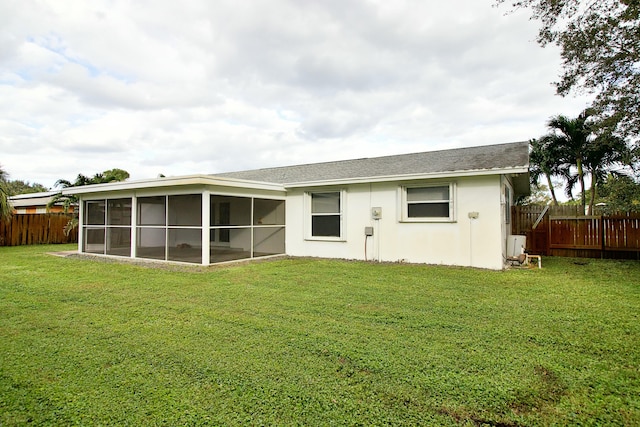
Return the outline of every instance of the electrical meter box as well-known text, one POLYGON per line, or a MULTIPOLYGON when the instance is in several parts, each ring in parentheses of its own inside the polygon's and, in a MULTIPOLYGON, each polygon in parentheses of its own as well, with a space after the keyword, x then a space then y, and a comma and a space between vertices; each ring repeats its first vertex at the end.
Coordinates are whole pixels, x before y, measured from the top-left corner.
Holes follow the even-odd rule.
POLYGON ((382 215, 382 211, 381 207, 374 207, 372 208, 371 209, 371 218, 375 220, 377 220, 381 219, 382 215))

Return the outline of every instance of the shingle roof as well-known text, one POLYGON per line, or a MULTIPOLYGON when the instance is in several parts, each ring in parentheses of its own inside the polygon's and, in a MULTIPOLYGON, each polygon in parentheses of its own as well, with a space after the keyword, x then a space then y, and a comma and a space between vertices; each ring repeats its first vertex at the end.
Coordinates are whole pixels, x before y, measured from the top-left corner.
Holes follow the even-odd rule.
POLYGON ((382 177, 404 175, 433 174, 451 172, 517 168, 527 167, 529 163, 528 142, 520 142, 408 154, 309 164, 215 174, 222 177, 283 184, 382 177))

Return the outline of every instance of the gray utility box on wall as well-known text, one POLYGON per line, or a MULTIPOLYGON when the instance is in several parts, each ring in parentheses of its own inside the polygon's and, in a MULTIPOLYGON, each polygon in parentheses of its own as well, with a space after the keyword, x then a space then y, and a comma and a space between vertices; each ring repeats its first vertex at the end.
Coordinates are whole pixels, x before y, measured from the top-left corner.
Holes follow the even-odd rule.
POLYGON ((368 226, 366 227, 365 228, 365 236, 373 236, 374 231, 373 228, 374 227, 368 226))

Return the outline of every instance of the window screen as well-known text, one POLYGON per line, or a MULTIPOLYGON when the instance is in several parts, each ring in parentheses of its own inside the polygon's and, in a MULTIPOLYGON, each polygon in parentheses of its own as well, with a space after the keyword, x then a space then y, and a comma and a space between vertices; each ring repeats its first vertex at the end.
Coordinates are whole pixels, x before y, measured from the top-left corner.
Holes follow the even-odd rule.
POLYGON ((452 215, 451 189, 449 185, 438 186, 406 188, 407 218, 449 219, 452 215))
POLYGON ((311 235, 314 237, 341 237, 341 192, 323 192, 321 193, 311 193, 311 235))

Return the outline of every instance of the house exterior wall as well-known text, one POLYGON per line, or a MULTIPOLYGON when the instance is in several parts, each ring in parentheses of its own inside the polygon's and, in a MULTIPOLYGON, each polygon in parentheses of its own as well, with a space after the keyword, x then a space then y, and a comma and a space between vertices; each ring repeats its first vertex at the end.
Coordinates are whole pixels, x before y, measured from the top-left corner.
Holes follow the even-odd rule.
MULTIPOLYGON (((303 256, 467 266, 494 269, 503 268, 509 226, 506 215, 509 194, 513 194, 512 182, 506 175, 482 175, 400 181, 365 182, 337 185, 299 187, 293 186, 280 191, 220 186, 182 186, 113 191, 99 191, 81 195, 81 201, 132 197, 131 251, 129 257, 154 256, 137 252, 167 243, 167 259, 172 261, 172 252, 184 248, 201 249, 201 263, 214 262, 215 251, 225 249, 250 251, 257 256, 282 253, 294 256, 303 256), (156 227, 151 217, 148 224, 136 224, 138 213, 137 200, 143 197, 168 196, 168 200, 188 200, 170 197, 178 195, 198 195, 203 202, 201 207, 190 206, 189 212, 180 211, 178 225, 171 225, 180 205, 168 203, 169 225, 156 227), (450 217, 433 219, 410 217, 407 199, 410 190, 431 187, 448 188, 450 217), (340 193, 340 209, 341 233, 339 237, 311 237, 312 224, 322 224, 323 231, 334 233, 335 195, 340 193), (315 199, 323 215, 329 215, 318 222, 312 219, 312 207, 315 199), (229 222, 218 223, 222 204, 230 215, 229 222), (381 215, 378 220, 372 217, 372 208, 380 209, 381 215), (328 198, 311 198, 311 193, 324 193, 328 198), (365 226, 373 230, 373 236, 365 236, 365 226), (163 233, 153 234, 155 229, 166 229, 166 241, 163 233), (228 237, 224 240, 219 238, 224 228, 228 237), (210 223, 210 215, 216 218, 215 225, 210 223)), ((83 225, 79 232, 79 251, 86 240, 85 250, 92 252, 84 235, 87 229, 106 229, 107 242, 96 241, 102 249, 94 252, 123 256, 110 248, 109 226, 92 225, 87 227, 83 225)), ((153 216, 153 203, 145 208, 146 216, 153 216)), ((165 214, 164 206, 157 214, 160 223, 165 214)), ((85 213, 82 207, 80 211, 81 223, 85 213)))
POLYGON ((286 220, 287 227, 286 246, 288 255, 369 260, 455 265, 499 269, 503 268, 503 249, 505 241, 501 199, 501 178, 498 174, 489 176, 464 177, 447 180, 433 180, 360 184, 314 188, 296 188, 288 190, 286 220), (410 222, 403 220, 402 211, 403 207, 402 188, 407 185, 443 185, 454 183, 453 210, 452 221, 410 222), (341 191, 343 195, 342 216, 342 239, 324 239, 310 238, 310 213, 307 193, 314 191, 341 191), (371 211, 373 207, 381 208, 381 219, 373 220, 371 211), (365 227, 373 227, 373 236, 365 237, 365 227), (477 212, 477 218, 469 218, 469 212, 477 212))
MULTIPOLYGON (((58 192, 53 191, 48 192, 30 193, 17 195, 9 197, 9 203, 13 206, 15 214, 35 214, 58 213, 65 213, 63 205, 60 201, 47 209, 47 205, 51 202, 57 193, 58 192)), ((74 213, 74 206, 72 203, 68 208, 66 213, 74 213)))
POLYGON ((507 253, 507 242, 508 238, 511 233, 511 207, 514 203, 513 194, 514 194, 513 183, 507 176, 503 176, 501 180, 501 218, 503 241, 502 251, 505 260, 508 255, 514 255, 507 253))
MULTIPOLYGON (((25 207, 14 207, 14 214, 37 214, 58 213, 65 213, 63 206, 53 206, 47 210, 46 206, 29 206, 25 207)), ((70 206, 66 213, 74 213, 74 207, 70 206)))

